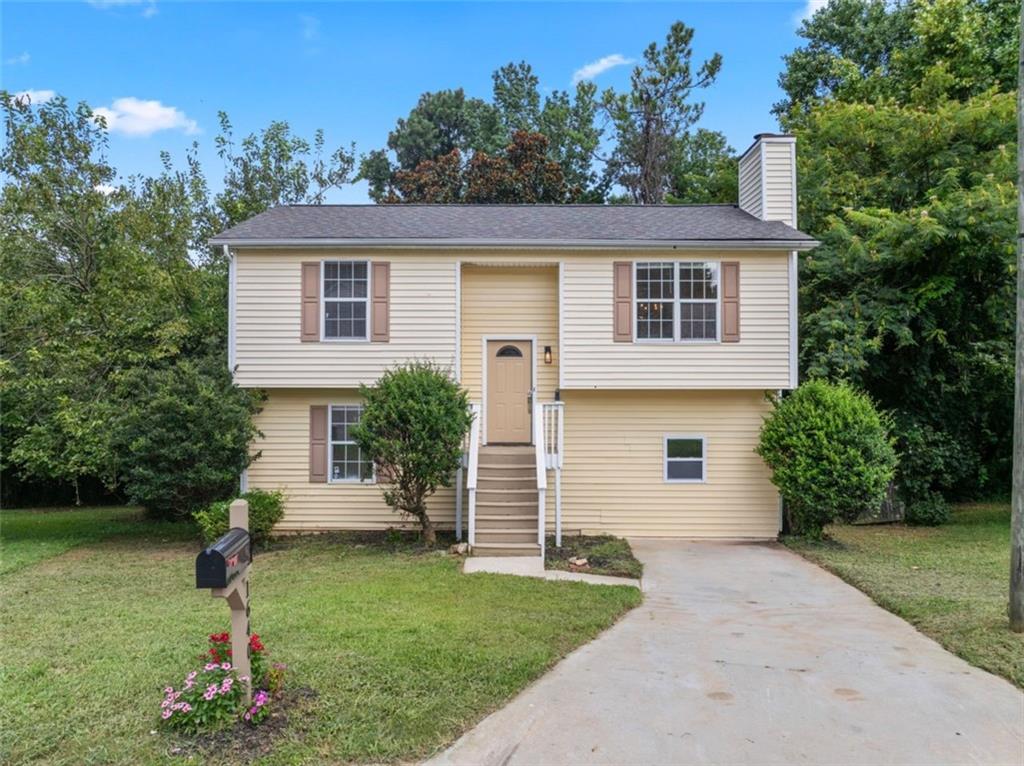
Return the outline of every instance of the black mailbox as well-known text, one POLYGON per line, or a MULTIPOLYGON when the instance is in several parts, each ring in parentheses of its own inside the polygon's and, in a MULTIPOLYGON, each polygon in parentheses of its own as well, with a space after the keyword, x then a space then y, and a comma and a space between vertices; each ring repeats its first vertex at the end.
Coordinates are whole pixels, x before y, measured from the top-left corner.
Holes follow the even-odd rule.
POLYGON ((246 530, 239 528, 232 528, 214 543, 199 553, 196 559, 196 588, 225 588, 250 562, 252 557, 250 535, 246 530))

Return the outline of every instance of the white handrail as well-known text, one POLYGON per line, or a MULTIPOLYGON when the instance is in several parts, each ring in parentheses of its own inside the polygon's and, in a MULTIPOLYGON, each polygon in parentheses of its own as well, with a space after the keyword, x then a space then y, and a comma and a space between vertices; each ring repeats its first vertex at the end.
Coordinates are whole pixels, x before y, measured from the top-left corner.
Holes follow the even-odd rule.
POLYGON ((467 468, 468 510, 468 542, 471 547, 475 544, 475 526, 476 498, 479 456, 480 428, 480 405, 473 403, 470 407, 472 421, 469 436, 467 468))
POLYGON ((538 544, 543 559, 545 548, 545 536, 546 528, 545 515, 547 476, 547 446, 545 440, 544 415, 544 405, 536 401, 533 406, 533 438, 535 449, 535 460, 538 497, 538 544))
POLYGON ((561 470, 563 465, 564 423, 564 403, 559 401, 542 404, 542 408, 544 424, 543 435, 545 446, 545 464, 547 469, 554 470, 555 478, 555 540, 556 546, 561 547, 561 470))

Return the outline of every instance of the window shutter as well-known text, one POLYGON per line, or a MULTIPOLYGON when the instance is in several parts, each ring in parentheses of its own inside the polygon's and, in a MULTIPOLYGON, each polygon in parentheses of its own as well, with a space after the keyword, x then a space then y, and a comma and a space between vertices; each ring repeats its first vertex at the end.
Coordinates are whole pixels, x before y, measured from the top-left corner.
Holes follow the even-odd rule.
POLYGON ((390 274, 390 262, 373 261, 371 265, 372 272, 371 281, 372 294, 371 305, 371 342, 388 343, 390 336, 389 313, 390 274))
POLYGON ((633 338, 632 322, 633 318, 632 296, 633 284, 632 274, 633 274, 632 262, 614 262, 613 267, 614 280, 613 293, 613 342, 632 342, 633 338))
POLYGON ((327 457, 328 413, 326 405, 311 405, 310 410, 309 451, 309 482, 314 483, 327 483, 327 457))
POLYGON ((321 268, 319 262, 302 262, 301 267, 301 320, 300 341, 305 342, 315 342, 320 340, 320 278, 321 268))
POLYGON ((740 342, 740 262, 721 262, 722 303, 722 331, 721 338, 722 342, 740 342))

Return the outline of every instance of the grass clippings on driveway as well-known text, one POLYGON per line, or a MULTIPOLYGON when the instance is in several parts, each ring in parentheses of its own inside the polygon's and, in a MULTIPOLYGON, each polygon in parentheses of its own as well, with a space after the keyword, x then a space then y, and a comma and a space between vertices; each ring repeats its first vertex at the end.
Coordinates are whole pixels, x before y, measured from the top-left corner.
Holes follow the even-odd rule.
MULTIPOLYGON (((289 665, 289 687, 308 687, 317 693, 302 716, 292 716, 259 764, 413 761, 435 752, 526 686, 565 654, 600 633, 641 600, 637 590, 493 575, 461 576, 458 558, 335 537, 312 537, 288 542, 256 555, 252 577, 252 626, 267 646, 272 660, 289 665)), ((0 682, 5 700, 0 710, 0 763, 183 763, 170 752, 181 744, 174 736, 154 731, 163 687, 180 681, 206 646, 206 634, 227 629, 229 612, 224 602, 194 588, 194 558, 199 543, 169 535, 122 509, 122 521, 134 524, 104 540, 78 540, 62 555, 42 557, 62 547, 46 540, 47 520, 59 541, 68 541, 67 518, 55 513, 38 515, 30 524, 4 526, 3 559, 10 543, 19 551, 20 569, 0 575, 0 682)), ((212 753, 204 759, 211 763, 239 761, 212 753)), ((92 512, 101 525, 109 509, 92 512)))
POLYGON ((952 521, 938 528, 918 528, 899 526, 834 526, 827 530, 832 540, 816 543, 794 538, 784 540, 789 547, 831 571, 870 596, 878 604, 905 619, 949 650, 972 664, 999 675, 1024 688, 1024 635, 1010 633, 1007 620, 1009 564, 1009 503, 960 505, 954 508, 952 521))
POLYGON ((640 579, 643 571, 642 563, 635 557, 628 542, 624 539, 608 535, 599 536, 562 536, 562 548, 555 547, 555 537, 547 538, 545 564, 547 569, 584 572, 594 574, 626 577, 640 579), (586 568, 576 568, 570 564, 570 559, 587 559, 586 568))

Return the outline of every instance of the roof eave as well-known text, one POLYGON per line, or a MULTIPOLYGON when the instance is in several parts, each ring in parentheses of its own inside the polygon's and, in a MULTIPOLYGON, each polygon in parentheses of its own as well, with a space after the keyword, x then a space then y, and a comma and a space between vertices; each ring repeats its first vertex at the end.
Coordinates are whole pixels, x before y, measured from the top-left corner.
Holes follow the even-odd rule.
POLYGON ((780 240, 745 239, 697 240, 524 240, 497 240, 397 238, 391 239, 305 238, 279 239, 215 237, 210 240, 210 245, 255 248, 398 248, 431 249, 444 248, 513 249, 711 249, 807 251, 817 247, 819 242, 812 239, 780 240))

